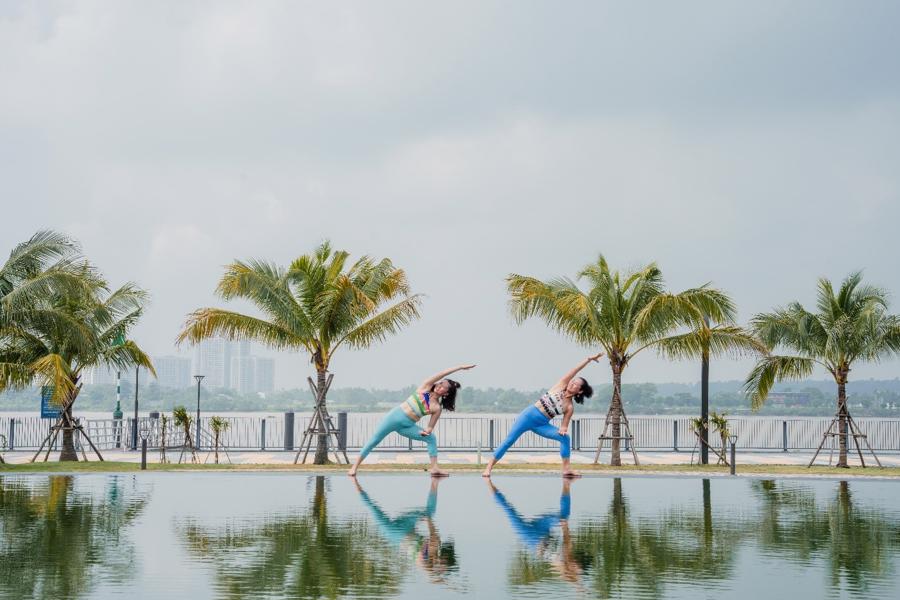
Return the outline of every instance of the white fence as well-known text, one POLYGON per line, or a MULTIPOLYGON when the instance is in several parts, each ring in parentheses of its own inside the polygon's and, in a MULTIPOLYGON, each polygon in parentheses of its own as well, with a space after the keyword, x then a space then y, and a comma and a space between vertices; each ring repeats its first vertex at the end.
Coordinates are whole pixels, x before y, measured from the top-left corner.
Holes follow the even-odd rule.
MULTIPOLYGON (((753 417, 729 419, 730 427, 737 436, 737 448, 745 450, 768 451, 812 450, 818 446, 831 417, 801 417, 785 418, 753 417)), ((288 417, 223 417, 231 424, 221 437, 222 446, 237 450, 288 450, 297 448, 309 421, 309 415, 294 415, 290 435, 285 436, 288 417)), ((512 414, 497 416, 444 416, 436 432, 442 450, 492 450, 503 440, 517 416, 512 414)), ((645 450, 691 451, 695 444, 689 417, 637 416, 629 418, 636 447, 645 450)), ((9 450, 36 450, 47 435, 52 421, 35 417, 0 417, 0 434, 5 436, 9 450)), ((133 446, 133 419, 82 419, 82 424, 94 443, 101 449, 133 446)), ((875 451, 900 451, 900 420, 860 417, 856 422, 875 451)), ((604 416, 574 418, 570 429, 574 449, 589 450, 595 448, 604 424, 604 416)), ((381 415, 367 413, 347 415, 346 448, 352 450, 360 448, 370 436, 381 415)), ((555 450, 558 446, 554 442, 529 433, 520 438, 512 450, 555 450)), ((392 434, 378 447, 383 450, 425 450, 425 444, 392 434)), ((161 441, 159 420, 142 417, 137 425, 147 430, 149 447, 157 448, 161 441)), ((183 443, 183 432, 177 431, 170 422, 165 445, 172 448, 183 443)), ((201 446, 209 446, 209 419, 203 417, 201 446)), ((333 414, 336 425, 339 418, 333 414)))

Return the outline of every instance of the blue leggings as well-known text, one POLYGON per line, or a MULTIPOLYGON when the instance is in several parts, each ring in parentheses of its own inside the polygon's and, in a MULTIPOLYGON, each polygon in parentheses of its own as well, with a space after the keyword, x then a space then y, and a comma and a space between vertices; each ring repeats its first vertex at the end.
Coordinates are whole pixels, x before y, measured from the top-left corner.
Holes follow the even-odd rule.
POLYGON ((427 444, 429 457, 437 457, 437 449, 436 438, 433 433, 426 436, 421 435, 422 429, 406 414, 401 405, 394 408, 380 421, 372 437, 360 451, 360 455, 363 459, 388 435, 395 432, 413 440, 423 441, 427 444))
POLYGON ((526 432, 531 431, 542 437, 559 441, 560 445, 560 456, 565 459, 570 458, 571 446, 569 435, 560 435, 557 427, 553 426, 547 416, 542 413, 535 405, 531 405, 519 415, 513 424, 507 437, 494 453, 494 460, 499 461, 511 446, 526 432))
POLYGON ((571 510, 571 499, 569 494, 563 494, 560 498, 560 507, 558 513, 546 513, 532 519, 524 519, 499 490, 494 492, 494 497, 497 502, 506 513, 512 527, 526 545, 535 549, 542 541, 550 536, 552 528, 558 523, 569 518, 571 510))

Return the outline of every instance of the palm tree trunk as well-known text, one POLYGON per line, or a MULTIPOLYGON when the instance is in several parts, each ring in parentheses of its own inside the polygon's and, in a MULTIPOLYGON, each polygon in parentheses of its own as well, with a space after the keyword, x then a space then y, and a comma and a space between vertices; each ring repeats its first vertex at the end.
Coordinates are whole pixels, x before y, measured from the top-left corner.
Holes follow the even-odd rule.
POLYGON ((848 422, 847 418, 848 412, 846 401, 846 396, 845 381, 842 377, 838 382, 838 399, 837 399, 839 411, 839 457, 836 467, 848 467, 847 458, 847 442, 848 422))
MULTIPOLYGON (((327 426, 320 411, 318 417, 317 429, 319 431, 314 459, 314 464, 321 465, 328 463, 328 441, 327 426)), ((317 387, 318 391, 316 401, 316 406, 323 408, 325 407, 326 383, 326 371, 323 369, 317 369, 317 387)))
POLYGON ((610 466, 621 466, 620 446, 622 406, 621 397, 621 365, 613 364, 613 393, 608 416, 612 423, 611 458, 610 466))
POLYGON ((69 401, 66 410, 67 418, 64 418, 64 425, 62 441, 62 447, 59 459, 60 462, 75 462, 79 461, 74 444, 74 430, 67 425, 73 421, 72 408, 73 403, 69 401))
POLYGON ((219 464, 219 456, 218 452, 219 442, 219 431, 215 431, 214 436, 215 434, 214 443, 214 456, 215 464, 219 464))
POLYGON ((709 440, 708 436, 709 402, 709 354, 705 352, 702 358, 701 373, 701 429, 700 460, 701 464, 706 465, 709 463, 708 450, 708 444, 709 440))

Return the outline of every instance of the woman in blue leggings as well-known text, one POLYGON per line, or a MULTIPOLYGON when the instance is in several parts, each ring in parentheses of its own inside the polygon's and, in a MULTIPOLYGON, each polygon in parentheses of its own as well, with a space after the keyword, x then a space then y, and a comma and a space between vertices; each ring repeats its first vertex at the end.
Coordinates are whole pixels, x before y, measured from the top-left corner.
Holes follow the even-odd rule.
POLYGON ((360 465, 374 448, 388 435, 395 432, 407 438, 421 440, 427 444, 430 461, 430 471, 433 476, 447 476, 448 474, 438 468, 436 439, 432 432, 444 408, 450 411, 455 410, 456 391, 461 386, 458 382, 445 378, 456 371, 472 369, 475 365, 462 365, 441 372, 427 379, 402 403, 393 409, 381 420, 371 438, 361 450, 354 464, 348 472, 348 476, 355 476, 360 465), (427 414, 431 416, 425 429, 418 426, 417 422, 427 414))
POLYGON ((596 362, 603 356, 603 352, 585 359, 564 376, 532 405, 520 413, 502 444, 497 448, 482 475, 489 478, 494 466, 521 435, 529 431, 546 438, 557 440, 560 444, 560 453, 562 460, 562 473, 564 477, 576 477, 581 476, 570 468, 571 443, 567 431, 569 423, 574 413, 574 403, 583 403, 585 397, 592 397, 593 389, 584 378, 576 375, 590 362, 596 362), (563 418, 559 429, 551 424, 551 420, 560 414, 563 418))

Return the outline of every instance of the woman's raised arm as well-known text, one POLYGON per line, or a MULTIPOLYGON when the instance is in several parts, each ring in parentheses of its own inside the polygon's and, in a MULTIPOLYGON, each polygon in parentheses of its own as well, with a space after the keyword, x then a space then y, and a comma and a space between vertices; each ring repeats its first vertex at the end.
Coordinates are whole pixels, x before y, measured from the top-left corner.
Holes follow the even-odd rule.
POLYGON ((586 358, 575 367, 563 376, 551 389, 551 391, 565 388, 574 377, 590 362, 596 362, 604 355, 603 351, 597 354, 586 358))
POLYGON ((455 372, 462 370, 466 370, 476 367, 474 363, 469 365, 463 365, 442 371, 423 381, 418 389, 419 393, 430 391, 433 385, 442 379, 455 372))

